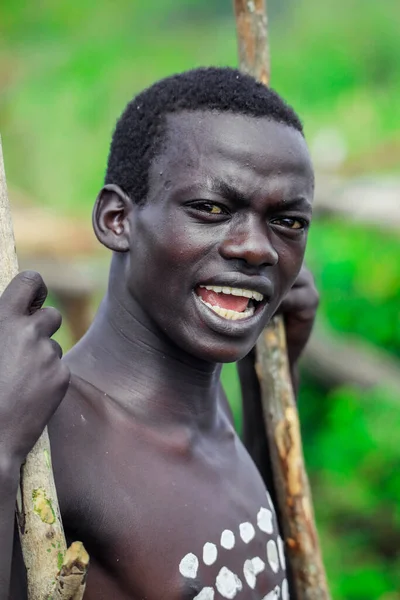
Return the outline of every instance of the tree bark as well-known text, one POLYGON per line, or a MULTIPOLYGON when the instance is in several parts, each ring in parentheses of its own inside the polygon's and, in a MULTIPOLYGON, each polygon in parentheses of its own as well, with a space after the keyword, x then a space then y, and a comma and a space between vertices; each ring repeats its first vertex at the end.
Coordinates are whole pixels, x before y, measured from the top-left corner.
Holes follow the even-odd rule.
MULTIPOLYGON (((275 489, 282 518, 284 539, 289 562, 293 585, 297 600, 329 600, 329 593, 315 525, 310 491, 303 456, 299 420, 292 385, 287 355, 284 325, 282 317, 274 317, 259 339, 256 350, 256 371, 260 382, 264 420, 271 458, 275 489)), ((267 35, 267 22, 266 9, 264 0, 234 0, 237 28, 240 68, 265 84, 269 84, 270 68, 267 35)))
POLYGON ((236 18, 239 60, 240 70, 253 76, 266 85, 268 85, 270 78, 270 64, 267 21, 267 15, 264 0, 234 0, 234 6, 236 18))
MULTIPOLYGON (((71 596, 65 583, 60 589, 60 582, 77 578, 74 570, 64 571, 65 559, 71 560, 71 552, 68 556, 55 486, 51 462, 51 450, 46 428, 21 468, 21 479, 17 496, 16 513, 21 543, 27 574, 29 600, 78 600, 83 596, 71 596)), ((9 203, 8 199, 2 150, 0 138, 0 295, 18 271, 18 265, 9 203)), ((85 567, 80 574, 83 590, 88 560, 85 567)))

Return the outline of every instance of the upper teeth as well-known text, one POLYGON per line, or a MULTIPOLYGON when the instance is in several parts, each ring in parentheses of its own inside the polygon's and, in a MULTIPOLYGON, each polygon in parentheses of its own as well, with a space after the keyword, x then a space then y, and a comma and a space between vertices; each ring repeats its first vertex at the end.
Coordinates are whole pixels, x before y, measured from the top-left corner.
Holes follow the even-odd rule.
POLYGON ((199 287, 218 293, 231 294, 231 295, 240 296, 248 298, 252 298, 259 302, 263 301, 263 294, 260 293, 253 290, 224 286, 199 285, 199 287))

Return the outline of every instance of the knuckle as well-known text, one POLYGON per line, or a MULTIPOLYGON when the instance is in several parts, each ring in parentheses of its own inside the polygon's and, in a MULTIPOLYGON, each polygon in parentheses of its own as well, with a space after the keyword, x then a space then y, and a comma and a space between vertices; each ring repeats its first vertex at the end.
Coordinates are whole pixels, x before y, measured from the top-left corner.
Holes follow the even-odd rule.
POLYGON ((300 273, 304 280, 307 284, 312 283, 314 283, 314 277, 313 273, 308 267, 303 265, 303 266, 300 273))
POLYGON ((53 339, 51 339, 51 344, 53 351, 54 354, 55 352, 57 356, 60 360, 63 354, 63 353, 61 345, 55 340, 53 339))
POLYGON ((61 326, 62 320, 62 316, 58 309, 54 307, 50 306, 45 308, 41 309, 41 315, 43 315, 47 323, 51 324, 58 328, 61 326))
POLYGON ((312 285, 310 288, 310 293, 311 303, 316 309, 319 305, 320 301, 320 295, 318 290, 315 285, 312 285))
POLYGON ((39 329, 37 321, 33 320, 34 319, 29 319, 26 323, 23 329, 23 334, 24 338, 28 343, 28 341, 32 341, 36 342, 39 336, 39 329))
POLYGON ((62 361, 60 361, 59 371, 59 375, 62 387, 65 387, 65 392, 69 385, 71 377, 71 373, 70 370, 66 364, 62 361))

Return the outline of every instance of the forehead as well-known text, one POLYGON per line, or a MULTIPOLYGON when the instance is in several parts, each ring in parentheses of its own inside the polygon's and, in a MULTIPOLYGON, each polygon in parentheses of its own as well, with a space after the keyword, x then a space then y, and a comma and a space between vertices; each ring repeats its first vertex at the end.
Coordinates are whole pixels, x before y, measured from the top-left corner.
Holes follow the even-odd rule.
POLYGON ((245 115, 204 111, 186 111, 168 115, 166 133, 162 149, 153 164, 150 174, 150 179, 155 174, 162 175, 172 183, 185 182, 189 177, 192 182, 197 179, 227 178, 233 184, 249 186, 250 180, 255 187, 273 183, 286 186, 301 185, 303 194, 312 195, 313 183, 313 170, 307 146, 303 136, 295 129, 267 118, 257 118, 245 115))

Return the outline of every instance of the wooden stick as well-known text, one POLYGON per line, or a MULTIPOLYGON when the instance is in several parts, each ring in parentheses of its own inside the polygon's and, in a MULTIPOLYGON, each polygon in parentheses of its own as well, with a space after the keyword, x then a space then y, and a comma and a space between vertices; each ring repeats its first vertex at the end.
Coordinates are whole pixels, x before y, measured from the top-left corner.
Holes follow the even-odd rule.
POLYGON ((297 600, 329 600, 330 597, 316 529, 311 496, 303 455, 299 419, 290 377, 286 348, 285 332, 283 321, 280 317, 274 317, 261 336, 257 345, 257 356, 256 369, 261 388, 264 416, 273 469, 275 487, 282 518, 283 532, 297 600))
MULTIPOLYGON (((315 525, 310 491, 303 456, 299 420, 291 380, 287 355, 284 325, 282 317, 274 317, 259 339, 256 350, 256 370, 260 383, 264 418, 273 469, 274 481, 279 507, 282 517, 283 533, 297 600, 326 600, 330 598, 315 525)), ((267 18, 264 0, 234 0, 237 28, 240 68, 258 79, 267 85, 269 81, 269 59, 267 39, 267 18)))
MULTIPOLYGON (((51 464, 51 449, 46 428, 21 468, 21 478, 17 498, 16 513, 21 543, 27 574, 29 600, 78 600, 83 596, 71 595, 67 582, 74 579, 76 592, 83 588, 89 559, 82 560, 84 551, 79 543, 74 545, 67 551, 51 464), (67 565, 80 564, 80 584, 76 584, 76 567, 67 570, 67 565)), ((1 141, 0 138, 0 295, 18 271, 18 264, 15 246, 11 215, 7 191, 1 141)))

